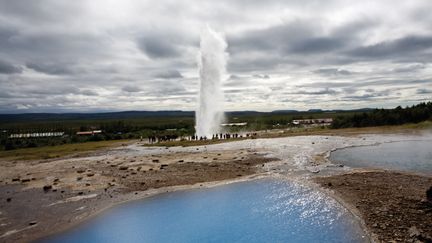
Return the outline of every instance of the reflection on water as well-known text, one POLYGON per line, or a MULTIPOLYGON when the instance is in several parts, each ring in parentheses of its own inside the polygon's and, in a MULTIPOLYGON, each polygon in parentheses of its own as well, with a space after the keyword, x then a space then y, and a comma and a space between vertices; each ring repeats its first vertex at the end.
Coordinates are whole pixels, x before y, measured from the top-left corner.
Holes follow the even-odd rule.
POLYGON ((366 241, 358 224, 349 213, 334 200, 317 191, 293 182, 265 179, 238 183, 206 189, 192 190, 164 194, 150 198, 121 205, 78 227, 62 234, 44 240, 41 242, 362 242, 366 241))
POLYGON ((402 170, 418 172, 429 174, 432 174, 432 140, 425 140, 423 141, 405 141, 379 144, 374 146, 368 146, 354 147, 338 150, 331 153, 330 159, 336 163, 341 163, 353 167, 372 167, 397 170, 402 170))

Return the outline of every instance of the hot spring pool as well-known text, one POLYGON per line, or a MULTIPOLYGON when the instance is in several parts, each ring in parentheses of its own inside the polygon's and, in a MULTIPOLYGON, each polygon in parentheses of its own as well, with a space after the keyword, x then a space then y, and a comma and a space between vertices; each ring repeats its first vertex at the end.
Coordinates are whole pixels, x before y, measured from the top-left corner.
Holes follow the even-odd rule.
POLYGON ((400 170, 418 172, 428 174, 432 174, 432 140, 423 140, 421 141, 402 141, 398 142, 384 143, 377 145, 353 147, 337 150, 331 153, 330 160, 336 163, 340 163, 352 167, 370 167, 396 170, 400 170))
POLYGON ((344 208, 333 199, 318 191, 294 182, 272 179, 262 179, 254 181, 241 182, 210 188, 181 191, 163 194, 149 198, 123 204, 115 207, 71 230, 40 240, 39 242, 187 242, 364 242, 368 241, 357 220, 344 208))

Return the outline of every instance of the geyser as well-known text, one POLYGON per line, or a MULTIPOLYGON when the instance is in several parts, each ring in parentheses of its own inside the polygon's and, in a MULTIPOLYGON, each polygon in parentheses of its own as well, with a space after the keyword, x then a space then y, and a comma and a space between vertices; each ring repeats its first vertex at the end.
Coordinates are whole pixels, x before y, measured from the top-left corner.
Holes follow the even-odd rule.
POLYGON ((226 52, 227 45, 224 37, 207 26, 201 35, 200 46, 200 50, 198 62, 200 81, 199 101, 196 113, 196 127, 195 127, 197 136, 211 138, 213 134, 217 134, 221 132, 221 124, 224 118, 224 94, 222 88, 222 80, 225 76, 226 68, 226 60, 228 55, 226 52))

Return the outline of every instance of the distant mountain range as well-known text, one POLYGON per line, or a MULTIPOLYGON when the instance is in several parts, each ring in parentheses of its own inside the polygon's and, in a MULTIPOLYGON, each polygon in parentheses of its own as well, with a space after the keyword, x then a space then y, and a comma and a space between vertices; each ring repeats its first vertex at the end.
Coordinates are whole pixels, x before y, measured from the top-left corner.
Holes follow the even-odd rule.
MULTIPOLYGON (((33 121, 60 120, 93 120, 112 119, 116 119, 158 117, 191 117, 195 115, 195 111, 167 110, 165 111, 131 111, 115 112, 93 113, 32 113, 10 114, 0 114, 0 122, 33 121)), ((277 110, 270 112, 246 111, 235 111, 227 112, 228 115, 237 116, 264 114, 287 114, 294 113, 323 112, 364 111, 373 110, 370 108, 363 108, 365 109, 347 110, 331 110, 311 109, 307 111, 289 110, 277 110)))

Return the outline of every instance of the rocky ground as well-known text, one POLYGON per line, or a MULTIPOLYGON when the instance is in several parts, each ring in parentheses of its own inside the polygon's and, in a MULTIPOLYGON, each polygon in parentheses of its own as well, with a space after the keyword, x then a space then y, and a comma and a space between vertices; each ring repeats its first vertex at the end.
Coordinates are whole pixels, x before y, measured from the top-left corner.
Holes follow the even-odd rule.
POLYGON ((24 242, 44 236, 66 228, 114 204, 136 198, 146 197, 150 191, 157 191, 157 188, 168 188, 172 186, 197 184, 207 182, 238 178, 257 173, 263 164, 272 160, 245 150, 219 151, 192 153, 170 153, 154 155, 106 157, 98 157, 86 159, 62 159, 47 161, 2 161, 0 171, 0 242, 24 242))
POLYGON ((0 161, 0 242, 27 242, 68 228, 116 204, 130 200, 142 198, 162 192, 205 186, 227 180, 246 179, 262 172, 268 175, 275 174, 299 178, 309 183, 311 178, 343 201, 348 207, 357 212, 374 238, 381 242, 432 242, 432 218, 431 205, 426 202, 426 189, 432 185, 432 177, 385 171, 360 171, 333 164, 327 160, 328 152, 336 148, 374 144, 381 142, 385 142, 425 138, 416 134, 372 135, 362 136, 307 136, 265 139, 253 139, 221 144, 194 147, 150 148, 143 147, 141 143, 132 143, 113 149, 101 150, 81 158, 73 157, 33 161, 0 161))
POLYGON ((428 177, 403 173, 383 171, 366 172, 352 173, 336 176, 316 178, 315 180, 324 187, 336 192, 339 197, 344 201, 350 205, 354 206, 360 213, 367 227, 375 238, 381 242, 432 242, 432 203, 426 201, 426 190, 432 186, 432 177, 428 177))

